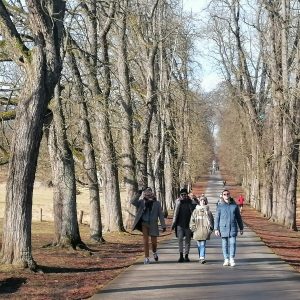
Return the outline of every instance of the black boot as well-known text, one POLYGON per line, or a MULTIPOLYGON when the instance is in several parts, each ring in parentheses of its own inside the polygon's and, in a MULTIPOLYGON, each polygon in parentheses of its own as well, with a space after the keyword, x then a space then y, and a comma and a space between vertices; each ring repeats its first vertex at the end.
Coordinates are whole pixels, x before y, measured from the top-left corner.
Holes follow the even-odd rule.
POLYGON ((180 252, 180 259, 179 257, 178 262, 181 262, 179 263, 184 262, 184 259, 183 254, 184 253, 180 252))
POLYGON ((186 262, 190 262, 190 260, 188 256, 188 254, 185 254, 184 262, 185 261, 186 262))

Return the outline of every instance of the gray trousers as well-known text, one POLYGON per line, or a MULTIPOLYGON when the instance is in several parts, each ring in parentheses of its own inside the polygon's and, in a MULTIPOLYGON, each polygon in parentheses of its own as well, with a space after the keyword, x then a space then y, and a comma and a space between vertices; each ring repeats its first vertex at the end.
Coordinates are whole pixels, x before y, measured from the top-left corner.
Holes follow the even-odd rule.
POLYGON ((190 229, 188 228, 184 228, 180 226, 177 226, 177 235, 179 247, 179 253, 184 252, 185 256, 187 254, 189 254, 191 241, 192 233, 190 229), (185 251, 183 251, 183 240, 185 236, 185 251))

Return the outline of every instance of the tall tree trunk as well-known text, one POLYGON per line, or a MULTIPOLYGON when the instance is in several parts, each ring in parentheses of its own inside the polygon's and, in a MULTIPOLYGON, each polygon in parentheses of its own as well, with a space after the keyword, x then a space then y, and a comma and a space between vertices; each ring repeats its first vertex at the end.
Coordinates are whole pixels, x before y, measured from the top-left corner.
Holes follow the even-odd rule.
POLYGON ((90 235, 91 239, 99 242, 103 242, 104 240, 102 232, 102 225, 100 203, 100 196, 99 185, 97 175, 97 170, 93 140, 91 132, 87 103, 85 99, 83 84, 82 80, 77 64, 74 54, 70 52, 70 60, 72 68, 76 83, 77 95, 80 108, 80 130, 83 143, 83 149, 84 159, 83 166, 87 176, 90 200, 90 235))
MULTIPOLYGON (((161 112, 164 114, 165 128, 165 142, 164 175, 165 180, 164 184, 165 188, 165 193, 166 209, 168 210, 173 209, 175 199, 177 195, 179 184, 179 176, 177 164, 178 156, 178 149, 175 142, 176 138, 176 132, 174 124, 174 119, 171 112, 172 110, 173 102, 169 92, 170 78, 168 72, 168 68, 165 63, 163 63, 163 77, 161 80, 165 81, 163 84, 165 92, 164 95, 166 95, 163 102, 164 106, 161 112)), ((162 58, 162 62, 166 62, 165 53, 162 58)))
POLYGON ((55 236, 54 240, 55 244, 64 247, 71 247, 75 249, 77 246, 84 247, 80 237, 77 218, 76 195, 75 167, 72 153, 70 149, 66 133, 64 116, 61 103, 59 86, 57 85, 55 93, 55 106, 53 112, 53 121, 47 133, 48 139, 48 145, 51 163, 53 178, 54 204, 54 220, 55 236))
MULTIPOLYGON (((155 115, 155 122, 153 138, 154 153, 153 162, 153 169, 155 192, 157 197, 161 203, 162 208, 166 217, 168 213, 166 207, 165 199, 164 180, 164 164, 165 152, 164 154, 165 147, 165 143, 162 120, 159 114, 161 110, 160 107, 155 115)), ((161 105, 158 106, 161 107, 161 105)))
POLYGON ((297 143, 294 137, 294 132, 291 133, 291 127, 288 123, 291 121, 285 119, 283 125, 283 134, 282 153, 280 169, 280 178, 279 183, 280 183, 278 207, 277 216, 277 222, 281 224, 290 229, 297 230, 296 223, 296 202, 297 180, 298 175, 297 170, 299 154, 299 143, 297 143))
POLYGON ((111 84, 109 61, 108 46, 107 38, 106 34, 101 34, 101 41, 103 55, 104 71, 105 84, 103 92, 101 93, 102 99, 101 108, 98 115, 99 133, 99 138, 102 151, 101 156, 102 156, 103 178, 104 185, 103 186, 104 191, 105 209, 106 210, 105 219, 106 230, 111 231, 124 231, 123 221, 121 207, 121 200, 120 195, 118 173, 117 158, 110 125, 109 112, 109 100, 111 84))
POLYGON ((184 53, 182 58, 182 74, 180 73, 178 74, 179 78, 178 78, 181 95, 182 100, 180 106, 179 116, 177 120, 179 124, 179 128, 177 132, 177 138, 176 138, 178 146, 177 147, 178 151, 177 162, 177 166, 179 182, 179 186, 177 186, 177 190, 184 187, 188 188, 190 184, 189 181, 189 154, 188 145, 189 123, 189 116, 188 92, 188 68, 187 53, 184 53))
POLYGON ((99 133, 99 140, 101 147, 101 160, 102 164, 103 176, 103 193, 105 204, 105 213, 104 217, 105 223, 105 231, 124 231, 122 215, 121 208, 121 201, 120 196, 118 175, 116 154, 115 151, 112 136, 110 129, 108 116, 103 113, 104 112, 99 112, 97 121, 99 133))
POLYGON ((148 173, 147 169, 149 148, 150 130, 151 123, 153 116, 154 110, 157 100, 156 94, 155 75, 155 59, 158 45, 155 43, 149 51, 147 58, 146 73, 147 71, 147 81, 146 86, 147 84, 146 105, 147 103, 146 111, 144 115, 141 133, 141 146, 139 164, 140 162, 139 169, 139 177, 138 179, 139 183, 142 187, 146 187, 148 184, 148 173))
POLYGON ((121 11, 118 24, 119 29, 118 36, 119 41, 118 62, 118 69, 120 85, 120 91, 122 115, 122 165, 124 172, 124 179, 126 191, 126 198, 123 206, 124 224, 125 228, 127 229, 132 227, 135 213, 135 207, 130 204, 130 201, 134 196, 138 189, 138 186, 136 174, 136 160, 133 137, 133 115, 132 100, 129 76, 129 71, 127 53, 127 40, 126 36, 127 20, 128 0, 121 1, 121 11))
POLYGON ((294 101, 300 102, 298 98, 296 101, 289 88, 290 83, 289 76, 289 55, 288 50, 289 20, 290 16, 288 11, 289 9, 287 0, 281 0, 281 16, 280 20, 281 24, 281 44, 277 46, 281 49, 282 89, 284 105, 286 108, 282 115, 283 118, 282 123, 282 155, 280 161, 280 170, 278 208, 277 217, 278 217, 277 222, 287 227, 288 228, 296 230, 296 199, 297 177, 297 172, 299 149, 299 144, 295 144, 296 140, 295 136, 296 126, 294 125, 296 110, 295 112, 296 105, 294 105, 294 101))
POLYGON ((18 107, 14 127, 14 132, 11 145, 9 169, 6 191, 6 205, 4 217, 3 234, 1 254, 3 263, 14 264, 35 269, 36 265, 32 257, 31 238, 32 196, 38 155, 44 118, 48 103, 52 97, 55 86, 60 76, 62 65, 60 55, 60 51, 64 13, 65 9, 65 1, 49 1, 48 6, 28 0, 26 3, 28 7, 29 30, 32 34, 35 42, 34 49, 29 52, 22 40, 4 4, 0 1, 0 25, 2 36, 6 39, 7 52, 16 63, 24 67, 27 77, 18 107), (56 16, 52 20, 52 14, 56 16))
POLYGON ((2 261, 5 263, 13 264, 34 269, 36 265, 32 257, 31 248, 31 232, 32 210, 32 195, 38 154, 42 132, 43 118, 48 102, 44 100, 47 94, 45 85, 46 81, 45 75, 42 70, 46 63, 42 55, 36 60, 36 70, 32 70, 31 79, 33 80, 26 85, 27 89, 18 106, 15 122, 14 131, 11 147, 8 177, 6 188, 6 204, 4 217, 2 255, 2 261))
MULTIPOLYGON (((296 199, 297 171, 299 151, 299 146, 296 134, 297 126, 295 122, 299 113, 299 98, 295 97, 291 84, 295 84, 293 88, 297 87, 297 78, 295 81, 291 69, 292 65, 290 62, 289 51, 289 40, 288 42, 290 23, 291 17, 287 1, 282 0, 280 5, 273 4, 269 7, 270 33, 269 37, 271 48, 271 54, 270 73, 272 81, 272 91, 274 106, 274 132, 276 132, 276 141, 274 138, 274 156, 275 160, 274 175, 274 185, 273 194, 274 202, 272 214, 272 219, 278 223, 283 225, 291 229, 296 229, 296 199)), ((294 42, 291 48, 299 44, 299 27, 294 42)), ((296 69, 295 75, 299 73, 296 69)))

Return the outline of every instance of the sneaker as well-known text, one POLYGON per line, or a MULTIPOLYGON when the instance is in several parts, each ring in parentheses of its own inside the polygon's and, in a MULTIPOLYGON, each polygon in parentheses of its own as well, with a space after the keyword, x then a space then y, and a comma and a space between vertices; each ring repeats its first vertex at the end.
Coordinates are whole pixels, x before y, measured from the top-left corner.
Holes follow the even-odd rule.
POLYGON ((157 262, 159 260, 158 255, 155 251, 153 254, 154 261, 155 260, 157 262))
POLYGON ((144 264, 150 264, 150 260, 147 256, 144 260, 144 264))
POLYGON ((223 265, 224 266, 229 266, 230 264, 228 259, 225 259, 223 265))
POLYGON ((206 260, 205 259, 201 259, 198 261, 202 264, 205 264, 206 262, 206 260))
POLYGON ((231 258, 229 262, 230 266, 233 267, 236 265, 236 264, 233 258, 231 258))

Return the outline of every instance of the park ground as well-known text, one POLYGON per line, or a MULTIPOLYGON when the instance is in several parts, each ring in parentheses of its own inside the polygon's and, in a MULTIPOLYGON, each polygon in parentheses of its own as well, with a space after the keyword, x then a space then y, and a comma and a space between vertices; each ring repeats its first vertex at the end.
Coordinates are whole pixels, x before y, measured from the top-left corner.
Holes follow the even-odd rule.
MULTIPOLYGON (((11 299, 80 299, 89 298, 126 268, 131 265, 142 256, 142 243, 141 236, 137 233, 115 233, 105 234, 106 243, 100 244, 88 243, 89 227, 85 224, 80 224, 81 239, 88 244, 90 251, 84 251, 44 247, 53 238, 53 223, 48 221, 34 222, 32 232, 33 255, 40 268, 39 272, 34 273, 27 270, 12 269, 5 266, 0 266, 0 298, 11 299)), ((275 253, 290 264, 296 271, 300 272, 300 233, 288 230, 265 219, 257 212, 246 206, 243 212, 244 222, 256 232, 261 239, 275 253)), ((241 187, 236 184, 230 176, 223 174, 231 193, 235 197, 242 192, 241 187)), ((193 188, 193 193, 197 195, 202 193, 205 189, 207 178, 203 176, 193 188)), ((171 215, 167 219, 168 231, 160 237, 160 241, 172 238, 174 233, 170 231, 171 215)), ((0 227, 2 231, 2 220, 0 227)))

